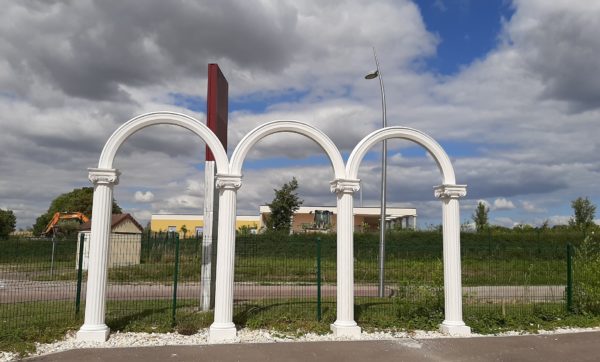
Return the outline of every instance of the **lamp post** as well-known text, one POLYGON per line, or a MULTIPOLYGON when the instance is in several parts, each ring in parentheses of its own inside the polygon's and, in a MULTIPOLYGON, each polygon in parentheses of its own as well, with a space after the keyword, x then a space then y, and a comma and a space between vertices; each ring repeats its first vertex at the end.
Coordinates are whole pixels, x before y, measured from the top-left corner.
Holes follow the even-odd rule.
MULTIPOLYGON (((378 297, 384 297, 385 267, 385 240, 386 218, 386 177, 387 155, 387 140, 383 140, 382 147, 382 163, 381 186, 381 202, 380 225, 379 263, 379 276, 378 297)), ((364 79, 370 79, 379 78, 381 94, 382 114, 382 124, 384 128, 387 127, 386 108, 385 93, 383 79, 375 49, 373 46, 373 53, 376 66, 376 70, 373 72, 366 75, 364 79)))

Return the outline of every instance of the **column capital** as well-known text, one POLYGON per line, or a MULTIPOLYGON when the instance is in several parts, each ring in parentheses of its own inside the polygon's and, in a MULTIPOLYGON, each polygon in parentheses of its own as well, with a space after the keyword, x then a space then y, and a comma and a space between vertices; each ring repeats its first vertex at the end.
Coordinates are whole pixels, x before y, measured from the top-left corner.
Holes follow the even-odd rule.
POLYGON ((216 188, 224 190, 232 190, 237 191, 241 187, 242 183, 242 175, 231 175, 217 174, 215 178, 215 182, 216 188))
POLYGON ((119 182, 120 171, 116 169, 88 168, 88 179, 95 185, 117 185, 119 182))
POLYGON ((352 194, 360 189, 360 180, 354 179, 336 179, 330 182, 330 188, 331 192, 334 192, 338 194, 343 193, 347 193, 352 194))
POLYGON ((466 189, 468 185, 456 185, 445 184, 434 187, 434 194, 436 198, 445 199, 457 199, 466 196, 467 192, 466 189))

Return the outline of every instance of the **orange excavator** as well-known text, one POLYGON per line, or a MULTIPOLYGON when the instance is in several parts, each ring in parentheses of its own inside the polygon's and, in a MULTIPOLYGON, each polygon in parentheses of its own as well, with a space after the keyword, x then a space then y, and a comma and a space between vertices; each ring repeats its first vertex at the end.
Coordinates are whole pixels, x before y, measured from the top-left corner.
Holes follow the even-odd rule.
POLYGON ((60 220, 70 220, 75 219, 79 220, 83 223, 89 222, 89 218, 80 212, 56 212, 42 234, 46 236, 49 236, 53 234, 57 225, 60 220))

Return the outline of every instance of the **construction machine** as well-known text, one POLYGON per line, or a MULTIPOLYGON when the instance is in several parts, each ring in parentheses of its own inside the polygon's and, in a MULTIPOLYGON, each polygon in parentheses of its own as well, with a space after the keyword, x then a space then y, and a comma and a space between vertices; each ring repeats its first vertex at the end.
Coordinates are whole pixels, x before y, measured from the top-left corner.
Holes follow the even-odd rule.
POLYGON ((47 236, 54 236, 58 222, 62 220, 73 220, 73 219, 81 221, 83 223, 89 222, 89 218, 80 212, 56 212, 53 216, 51 220, 46 227, 42 235, 47 236))

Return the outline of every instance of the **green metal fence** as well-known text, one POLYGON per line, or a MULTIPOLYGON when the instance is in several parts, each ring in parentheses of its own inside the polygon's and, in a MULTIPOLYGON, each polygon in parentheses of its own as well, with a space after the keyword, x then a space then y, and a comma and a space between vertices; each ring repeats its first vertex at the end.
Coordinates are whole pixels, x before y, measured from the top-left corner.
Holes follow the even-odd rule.
MULTIPOLYGON (((482 311, 505 315, 536 313, 545 309, 579 311, 582 305, 579 301, 597 287, 594 281, 600 279, 600 268, 577 269, 579 265, 591 265, 577 260, 580 241, 574 234, 511 233, 507 234, 462 234, 462 270, 464 314, 466 319, 482 311)), ((332 323, 335 319, 336 273, 336 237, 330 234, 266 235, 239 235, 236 240, 234 303, 234 322, 243 325, 252 319, 254 327, 268 327, 272 320, 332 323)), ((213 315, 201 312, 202 237, 181 238, 173 234, 140 234, 112 234, 110 249, 107 292, 107 323, 114 331, 132 328, 163 331, 191 320, 208 326, 213 315)), ((356 234, 354 243, 355 313, 357 322, 364 326, 410 328, 416 314, 436 325, 443 317, 443 274, 441 234, 433 232, 403 232, 387 235, 385 270, 385 298, 378 298, 378 235, 356 234)), ((85 239, 62 240, 30 239, 12 239, 2 242, 0 257, 0 329, 16 328, 33 320, 40 325, 59 320, 77 325, 83 321, 89 247, 85 239)))
POLYGON ((76 240, 53 240, 8 239, 0 241, 0 331, 25 325, 35 328, 36 323, 41 325, 69 319, 75 321, 76 317, 77 274, 76 253, 76 240))

